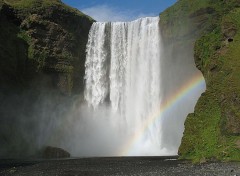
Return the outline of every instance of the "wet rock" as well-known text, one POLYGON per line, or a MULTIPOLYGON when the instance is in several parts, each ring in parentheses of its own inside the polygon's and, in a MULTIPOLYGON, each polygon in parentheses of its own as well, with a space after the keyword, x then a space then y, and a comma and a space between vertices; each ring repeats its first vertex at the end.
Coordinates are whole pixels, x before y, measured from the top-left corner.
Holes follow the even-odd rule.
POLYGON ((42 157, 46 159, 61 158, 68 158, 70 157, 70 153, 60 148, 48 146, 44 148, 42 153, 42 157))

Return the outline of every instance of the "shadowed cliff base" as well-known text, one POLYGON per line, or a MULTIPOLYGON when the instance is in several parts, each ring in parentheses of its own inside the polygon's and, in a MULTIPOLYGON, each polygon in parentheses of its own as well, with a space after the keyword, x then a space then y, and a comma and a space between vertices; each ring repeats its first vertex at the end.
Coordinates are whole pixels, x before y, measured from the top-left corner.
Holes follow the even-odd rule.
POLYGON ((42 142, 52 134, 55 128, 52 122, 61 117, 72 107, 74 100, 74 95, 79 94, 83 91, 83 82, 86 44, 88 37, 88 32, 94 20, 77 10, 65 5, 60 1, 56 0, 51 1, 45 0, 0 0, 0 62, 0 125, 0 157, 18 157, 26 157, 31 156, 43 147, 42 142))

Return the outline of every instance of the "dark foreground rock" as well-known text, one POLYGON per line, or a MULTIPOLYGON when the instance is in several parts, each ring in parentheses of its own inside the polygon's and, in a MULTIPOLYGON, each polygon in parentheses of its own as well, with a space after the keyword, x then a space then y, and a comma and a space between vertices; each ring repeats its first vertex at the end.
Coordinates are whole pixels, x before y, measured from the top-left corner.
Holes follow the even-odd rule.
POLYGON ((147 175, 160 176, 186 176, 191 175, 200 176, 204 175, 207 176, 211 176, 215 175, 220 176, 233 176, 240 175, 240 163, 230 162, 232 163, 207 163, 196 165, 191 164, 190 162, 184 161, 180 161, 172 159, 168 159, 160 157, 131 157, 125 158, 86 158, 80 159, 58 160, 25 161, 0 161, 0 175, 3 176, 33 176, 50 176, 54 175, 61 176, 104 176, 102 175, 111 176, 123 176, 128 175, 137 176, 141 175, 143 176, 147 175))
POLYGON ((70 157, 70 153, 60 148, 48 146, 44 148, 42 152, 42 157, 46 159, 50 159, 63 158, 68 158, 70 157))

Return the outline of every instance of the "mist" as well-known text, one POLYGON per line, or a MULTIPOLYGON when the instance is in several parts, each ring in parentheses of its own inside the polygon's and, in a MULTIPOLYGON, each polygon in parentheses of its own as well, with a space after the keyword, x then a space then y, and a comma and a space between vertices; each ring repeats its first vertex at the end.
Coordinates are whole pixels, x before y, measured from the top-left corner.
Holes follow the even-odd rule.
MULTIPOLYGON (((134 53, 131 58, 135 58, 136 62, 127 66, 133 70, 131 73, 126 71, 124 66, 120 68, 119 64, 125 62, 126 57, 116 52, 111 51, 111 56, 107 53, 101 53, 107 58, 103 66, 102 70, 98 70, 101 77, 106 71, 106 75, 97 80, 95 85, 93 85, 93 80, 86 79, 89 72, 89 79, 93 75, 91 68, 85 71, 85 91, 77 95, 68 96, 59 94, 53 89, 48 89, 43 86, 35 85, 39 88, 20 92, 16 90, 10 91, 3 90, 0 96, 2 104, 0 108, 0 158, 14 158, 39 157, 38 152, 45 146, 52 146, 62 148, 70 152, 72 157, 109 156, 153 156, 176 155, 183 135, 184 127, 184 122, 188 114, 194 111, 194 107, 201 94, 205 89, 205 85, 204 81, 179 99, 160 114, 158 118, 152 123, 151 127, 144 127, 145 122, 155 113, 156 109, 160 110, 162 105, 166 102, 191 80, 197 77, 202 77, 200 71, 196 68, 193 57, 193 48, 179 43, 166 42, 162 38, 161 33, 161 29, 158 24, 153 27, 145 30, 143 24, 147 23, 146 26, 154 26, 154 18, 149 18, 127 23, 110 23, 104 25, 108 26, 112 25, 112 29, 103 29, 103 38, 106 36, 116 37, 111 43, 115 42, 115 51, 120 51, 129 36, 126 31, 133 29, 143 29, 144 41, 136 41, 132 46, 136 48, 139 42, 143 42, 142 48, 134 53), (120 75, 121 71, 128 74, 125 79, 135 83, 133 87, 124 87, 125 81, 120 75), (161 57, 160 61, 152 59, 150 63, 146 60, 145 50, 153 58, 157 56, 161 57), (110 30, 114 30, 114 24, 117 29, 125 29, 121 31, 122 33, 109 34, 110 30), (109 58, 115 58, 121 60, 116 63, 110 63, 109 58), (147 48, 144 43, 154 43, 147 48), (126 29, 126 25, 129 25, 129 30, 126 29), (149 34, 152 38, 148 41, 149 34), (97 94, 92 93, 97 90, 97 94), (143 126, 145 130, 141 130, 143 126)), ((108 50, 110 44, 106 41, 102 46, 104 51, 108 50)), ((132 38, 138 38, 134 31, 132 31, 132 38)), ((88 59, 86 63, 91 61, 91 54, 88 59)))

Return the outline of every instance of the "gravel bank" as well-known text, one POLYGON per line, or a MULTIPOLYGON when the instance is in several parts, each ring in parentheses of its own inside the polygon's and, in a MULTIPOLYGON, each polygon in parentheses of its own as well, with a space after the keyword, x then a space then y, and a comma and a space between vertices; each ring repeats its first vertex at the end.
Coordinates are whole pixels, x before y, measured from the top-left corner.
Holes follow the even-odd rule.
POLYGON ((235 162, 223 163, 209 163, 194 165, 187 161, 182 161, 176 160, 172 158, 168 159, 163 157, 118 157, 114 158, 85 158, 79 159, 57 160, 40 160, 36 161, 30 160, 0 160, 0 175, 3 176, 128 176, 126 175, 133 176, 193 176, 191 175, 198 176, 240 176, 240 163, 235 162))

